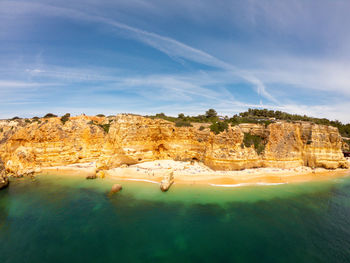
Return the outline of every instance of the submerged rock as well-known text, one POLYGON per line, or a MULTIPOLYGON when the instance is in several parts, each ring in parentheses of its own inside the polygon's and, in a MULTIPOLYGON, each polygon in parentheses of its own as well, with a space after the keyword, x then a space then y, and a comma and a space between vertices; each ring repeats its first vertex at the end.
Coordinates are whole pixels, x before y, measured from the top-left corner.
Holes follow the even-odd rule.
POLYGON ((115 184, 112 186, 111 193, 116 193, 122 190, 122 185, 118 184, 115 184))
POLYGON ((94 175, 90 175, 86 176, 86 179, 96 179, 97 178, 96 174, 92 174, 94 175))

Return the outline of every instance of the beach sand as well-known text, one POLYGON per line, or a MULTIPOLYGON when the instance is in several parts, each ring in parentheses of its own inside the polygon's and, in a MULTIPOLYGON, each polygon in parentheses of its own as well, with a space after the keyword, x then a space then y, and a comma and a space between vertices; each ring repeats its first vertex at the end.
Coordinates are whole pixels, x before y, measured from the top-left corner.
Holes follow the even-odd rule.
MULTIPOLYGON (((152 183, 160 183, 164 175, 168 173, 173 172, 175 184, 188 184, 192 185, 197 184, 221 187, 235 187, 251 185, 275 185, 291 183, 295 183, 327 180, 350 175, 350 169, 345 169, 327 170, 322 168, 312 169, 304 166, 290 169, 270 168, 263 168, 247 169, 240 171, 216 171, 212 170, 203 164, 196 162, 192 164, 189 162, 184 162, 169 160, 156 160, 158 161, 146 162, 122 168, 116 168, 105 171, 106 177, 119 180, 142 181, 152 183)), ((73 176, 88 176, 96 173, 96 165, 93 163, 86 163, 63 166, 43 168, 41 173, 50 174, 68 175, 73 176)))

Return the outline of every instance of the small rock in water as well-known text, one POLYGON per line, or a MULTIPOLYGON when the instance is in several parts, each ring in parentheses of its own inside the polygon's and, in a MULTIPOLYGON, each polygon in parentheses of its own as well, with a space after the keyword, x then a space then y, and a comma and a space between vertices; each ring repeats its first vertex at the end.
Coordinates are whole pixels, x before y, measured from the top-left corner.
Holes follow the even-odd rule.
POLYGON ((116 193, 122 190, 122 185, 118 184, 114 184, 112 187, 111 191, 112 193, 116 193))
POLYGON ((96 174, 92 175, 89 175, 85 178, 88 179, 96 179, 96 177, 97 179, 96 174))

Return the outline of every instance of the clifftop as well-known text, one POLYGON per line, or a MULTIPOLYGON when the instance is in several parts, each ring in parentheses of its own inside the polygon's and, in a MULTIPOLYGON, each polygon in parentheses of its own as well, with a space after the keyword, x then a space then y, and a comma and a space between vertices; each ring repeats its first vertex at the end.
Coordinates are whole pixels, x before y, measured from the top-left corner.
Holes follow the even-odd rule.
POLYGON ((21 119, 5 121, 0 121, 0 157, 3 161, 8 172, 18 175, 29 173, 39 168, 77 163, 96 162, 99 169, 109 169, 125 164, 133 164, 160 159, 169 159, 185 161, 192 160, 198 160, 215 170, 237 170, 258 167, 270 167, 289 168, 303 165, 311 167, 322 167, 331 169, 348 166, 341 150, 343 142, 337 128, 329 126, 313 124, 308 122, 290 123, 286 122, 278 122, 267 125, 259 124, 242 124, 228 127, 228 129, 216 135, 207 127, 178 127, 172 122, 160 119, 153 119, 135 115, 122 114, 110 117, 84 116, 71 117, 64 121, 57 117, 26 120, 21 119))

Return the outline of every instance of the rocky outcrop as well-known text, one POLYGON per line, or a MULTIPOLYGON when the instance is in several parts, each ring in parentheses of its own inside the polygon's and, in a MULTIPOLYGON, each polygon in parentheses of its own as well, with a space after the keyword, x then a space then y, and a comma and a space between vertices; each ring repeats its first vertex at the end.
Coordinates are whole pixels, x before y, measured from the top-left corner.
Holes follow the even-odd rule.
POLYGON ((4 165, 1 159, 0 160, 0 190, 8 186, 9 185, 9 181, 7 176, 6 173, 4 165))
POLYGON ((170 171, 164 175, 162 180, 160 184, 160 188, 162 192, 164 192, 168 191, 170 187, 174 182, 174 176, 173 171, 170 171))
POLYGON ((78 163, 96 162, 98 171, 116 167, 161 159, 169 159, 187 161, 195 160, 200 161, 212 168, 218 170, 237 170, 258 167, 278 167, 283 168, 296 167, 301 165, 330 168, 347 167, 348 165, 341 152, 342 141, 337 128, 304 122, 293 123, 281 122, 273 123, 267 126, 255 124, 243 124, 231 127, 226 131, 216 135, 208 129, 200 129, 196 127, 175 127, 174 123, 159 119, 152 119, 134 115, 120 115, 113 117, 89 117, 84 115, 71 118, 64 123, 58 118, 53 118, 25 121, 21 120, 0 122, 0 157, 4 161, 7 172, 17 176, 34 172, 43 167, 57 166, 78 163), (259 139, 261 151, 256 150, 257 145, 246 145, 247 134, 259 139))

